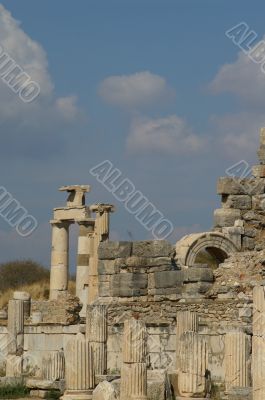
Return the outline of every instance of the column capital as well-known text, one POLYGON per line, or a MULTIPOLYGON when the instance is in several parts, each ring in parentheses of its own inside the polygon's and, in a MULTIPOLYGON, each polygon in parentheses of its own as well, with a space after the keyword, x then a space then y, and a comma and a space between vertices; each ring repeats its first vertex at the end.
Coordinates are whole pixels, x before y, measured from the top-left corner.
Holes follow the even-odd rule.
POLYGON ((50 224, 53 226, 61 226, 59 225, 67 227, 73 223, 75 222, 71 220, 62 220, 52 219, 54 220, 50 220, 50 224))
POLYGON ((114 205, 101 203, 96 203, 98 204, 94 204, 89 207, 91 211, 97 213, 101 213, 108 212, 108 213, 116 211, 114 205))
POLYGON ((79 225, 87 227, 91 226, 94 227, 95 223, 95 219, 91 218, 87 218, 89 219, 76 219, 75 222, 79 225))

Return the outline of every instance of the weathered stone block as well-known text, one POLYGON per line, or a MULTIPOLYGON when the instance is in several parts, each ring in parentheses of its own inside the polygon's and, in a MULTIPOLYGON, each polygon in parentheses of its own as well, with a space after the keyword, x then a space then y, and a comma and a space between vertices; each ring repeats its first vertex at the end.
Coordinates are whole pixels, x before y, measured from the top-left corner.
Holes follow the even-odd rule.
POLYGON ((264 211, 265 211, 265 194, 261 194, 263 195, 256 195, 252 197, 252 204, 253 210, 264 211))
POLYGON ((245 236, 244 238, 243 236, 242 247, 245 250, 253 250, 255 247, 255 239, 248 237, 245 236))
POLYGON ((153 296, 160 295, 166 296, 174 294, 178 294, 178 295, 182 293, 182 287, 180 286, 176 286, 178 287, 170 288, 157 288, 149 289, 148 292, 149 295, 155 295, 153 296))
POLYGON ((154 258, 150 257, 142 257, 136 256, 132 256, 125 259, 119 259, 122 261, 114 260, 122 267, 126 267, 124 266, 133 267, 149 267, 167 265, 165 266, 170 266, 172 265, 172 261, 170 257, 158 257, 154 258))
POLYGON ((183 271, 177 270, 178 271, 173 271, 155 272, 154 275, 154 284, 155 288, 172 288, 177 286, 181 286, 183 283, 184 276, 183 275, 183 271))
POLYGON ((115 260, 99 260, 98 265, 98 271, 99 275, 107 274, 108 275, 114 274, 118 272, 119 272, 119 270, 116 265, 115 262, 115 260))
POLYGON ((240 210, 234 209, 216 209, 214 212, 214 226, 218 227, 222 227, 233 226, 236 220, 239 219, 240 219, 241 215, 240 210))
POLYGON ((246 194, 249 195, 260 194, 264 193, 265 183, 263 178, 249 178, 227 177, 222 177, 218 179, 217 188, 217 193, 221 195, 242 195, 246 194))
POLYGON ((246 210, 251 209, 252 205, 252 203, 251 196, 247 195, 223 195, 222 202, 222 206, 225 208, 241 209, 245 209, 246 210))
POLYGON ((208 282, 213 282, 214 278, 213 272, 211 268, 201 268, 195 267, 197 268, 189 268, 184 270, 184 282, 201 282, 199 281, 208 282))
POLYGON ((110 286, 110 281, 107 281, 103 282, 99 281, 99 296, 102 297, 109 297, 111 296, 110 291, 111 293, 110 286))
POLYGON ((151 241, 143 241, 133 242, 132 253, 133 256, 144 257, 148 257, 152 258, 157 257, 170 257, 173 252, 173 246, 168 242, 164 240, 155 240, 151 241))
POLYGON ((115 400, 117 399, 117 395, 113 386, 110 382, 104 381, 100 383, 99 384, 95 390, 94 388, 92 400, 115 400))
POLYGON ((131 255, 132 243, 130 242, 122 241, 118 242, 114 242, 108 241, 110 242, 102 242, 99 244, 98 253, 98 258, 101 259, 107 259, 112 260, 116 258, 126 258, 130 256, 131 255))
POLYGON ((212 286, 212 284, 211 283, 203 282, 198 282, 196 283, 190 283, 184 284, 183 288, 186 294, 187 294, 193 297, 196 297, 196 295, 201 294, 205 294, 212 286))
POLYGON ((111 280, 111 290, 112 296, 117 297, 123 297, 138 296, 147 294, 147 290, 148 278, 146 274, 136 273, 120 273, 122 274, 112 275, 111 280))
POLYGON ((261 178, 265 178, 265 166, 263 165, 256 165, 252 167, 252 173, 254 177, 261 178))

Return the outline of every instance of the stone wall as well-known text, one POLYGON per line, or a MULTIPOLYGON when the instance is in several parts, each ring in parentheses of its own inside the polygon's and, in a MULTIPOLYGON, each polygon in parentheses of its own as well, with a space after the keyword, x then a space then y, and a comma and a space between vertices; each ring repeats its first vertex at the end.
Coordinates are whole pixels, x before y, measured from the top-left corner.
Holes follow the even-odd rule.
MULTIPOLYGON (((56 300, 42 301, 31 301, 31 315, 33 316, 39 313, 39 321, 45 324, 50 323, 58 324, 67 325, 78 323, 80 319, 79 312, 82 307, 78 298, 65 292, 61 293, 56 300)), ((32 317, 28 322, 31 323, 32 321, 32 317)))
POLYGON ((211 287, 213 280, 213 271, 206 265, 200 264, 196 265, 192 268, 181 269, 175 262, 175 254, 173 246, 169 243, 165 241, 145 241, 141 242, 105 242, 100 244, 99 249, 99 264, 98 268, 99 274, 99 296, 106 302, 111 302, 118 298, 138 301, 140 297, 142 302, 147 301, 159 301, 163 299, 177 300, 184 298, 197 297, 201 298, 211 287))

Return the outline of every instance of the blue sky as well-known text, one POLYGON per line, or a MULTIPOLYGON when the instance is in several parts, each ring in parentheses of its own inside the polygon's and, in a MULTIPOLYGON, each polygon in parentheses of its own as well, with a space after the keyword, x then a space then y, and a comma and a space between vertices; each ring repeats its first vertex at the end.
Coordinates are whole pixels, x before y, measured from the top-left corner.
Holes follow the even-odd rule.
MULTIPOLYGON (((8 52, 41 86, 40 96, 31 104, 23 104, 0 79, 0 118, 2 143, 0 149, 1 184, 38 220, 39 228, 29 238, 21 238, 4 220, 0 220, 0 261, 29 257, 50 265, 50 230, 48 222, 52 215, 52 208, 64 204, 65 196, 56 189, 63 184, 91 184, 92 190, 87 198, 88 202, 109 202, 115 204, 117 211, 111 216, 112 238, 129 241, 128 231, 135 240, 148 239, 150 235, 97 180, 88 173, 90 168, 108 158, 174 225, 173 242, 186 233, 211 229, 213 210, 219 207, 219 199, 216 195, 216 178, 224 175, 228 167, 243 159, 250 163, 255 163, 259 127, 264 125, 265 76, 257 65, 250 60, 225 35, 226 30, 244 20, 262 39, 265 33, 263 17, 265 6, 263 2, 203 0, 101 1, 60 1, 8 0, 0 2, 0 43, 8 52)), ((74 247, 72 247, 71 264, 74 269, 74 247)))

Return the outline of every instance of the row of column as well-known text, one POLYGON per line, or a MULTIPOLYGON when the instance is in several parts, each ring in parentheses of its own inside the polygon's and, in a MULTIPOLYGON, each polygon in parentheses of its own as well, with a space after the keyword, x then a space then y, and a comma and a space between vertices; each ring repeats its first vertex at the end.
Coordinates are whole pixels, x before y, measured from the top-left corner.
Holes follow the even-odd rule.
MULTIPOLYGON (((74 390, 86 388, 90 390, 94 381, 93 375, 105 375, 107 371, 107 317, 106 306, 101 305, 87 306, 87 315, 86 336, 79 334, 69 341, 65 351, 66 361, 66 379, 69 383, 68 390, 74 390), (76 370, 76 375, 69 371, 76 370)), ((198 332, 198 314, 188 311, 182 311, 177 313, 176 342, 177 371, 179 378, 179 391, 183 397, 206 394, 206 374, 208 367, 208 356, 206 342, 198 332)), ((122 382, 121 393, 124 400, 128 397, 138 397, 142 399, 146 397, 147 367, 146 363, 147 349, 147 336, 145 323, 132 319, 124 322, 123 348, 122 353, 123 362, 121 370, 122 382)), ((265 286, 254 287, 253 296, 253 306, 254 310, 253 321, 252 360, 253 392, 253 400, 265 399, 265 286)), ((248 363, 250 351, 249 338, 244 332, 228 332, 225 336, 225 376, 226 390, 237 387, 246 387, 250 386, 248 368, 248 363)), ((12 363, 19 350, 23 350, 24 328, 24 316, 29 314, 29 297, 24 294, 17 294, 14 299, 9 301, 8 310, 8 355, 13 357, 12 363)), ((62 352, 58 352, 44 360, 44 368, 46 375, 58 379, 62 378, 64 366, 64 358, 62 352)))
MULTIPOLYGON (((90 206, 90 210, 96 213, 96 219, 88 219, 80 221, 76 221, 79 225, 76 279, 76 294, 80 299, 83 304, 83 308, 81 312, 81 316, 85 317, 86 309, 86 305, 94 302, 98 296, 98 247, 100 242, 108 239, 109 235, 109 213, 113 211, 113 206, 99 204, 90 206)), ((69 264, 69 227, 75 221, 71 220, 51 220, 52 232, 51 272, 50 281, 50 300, 57 299, 59 293, 67 290, 68 286, 69 264)))

